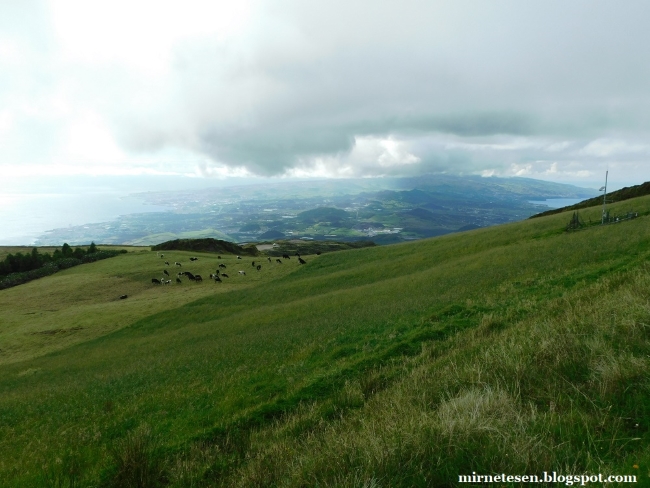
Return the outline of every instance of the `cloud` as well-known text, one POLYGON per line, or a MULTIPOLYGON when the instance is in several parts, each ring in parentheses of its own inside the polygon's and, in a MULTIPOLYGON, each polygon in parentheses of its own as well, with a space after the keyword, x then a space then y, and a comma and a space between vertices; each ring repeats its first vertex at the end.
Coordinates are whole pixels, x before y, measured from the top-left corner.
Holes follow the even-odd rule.
POLYGON ((117 172, 140 170, 223 177, 276 176, 383 176, 433 171, 585 179, 608 165, 619 164, 622 171, 643 167, 650 131, 650 65, 643 62, 650 35, 644 22, 650 12, 647 2, 606 3, 545 1, 371 2, 250 2, 165 2, 113 2, 102 4, 74 1, 3 3, 0 9, 0 68, 12 71, 11 80, 0 80, 0 140, 4 154, 18 165, 65 165, 71 172, 75 161, 117 172))

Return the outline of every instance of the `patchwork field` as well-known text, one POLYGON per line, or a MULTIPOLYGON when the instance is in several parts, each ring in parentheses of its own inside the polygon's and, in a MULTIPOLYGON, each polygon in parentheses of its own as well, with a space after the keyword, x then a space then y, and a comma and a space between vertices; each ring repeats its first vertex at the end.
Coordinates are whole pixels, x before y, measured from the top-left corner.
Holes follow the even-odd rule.
MULTIPOLYGON (((264 259, 189 253, 139 251, 71 269, 0 293, 0 480, 10 486, 457 486, 459 474, 484 473, 540 474, 547 472, 635 475, 642 487, 650 481, 650 265, 650 197, 619 203, 620 211, 635 210, 639 219, 568 233, 563 230, 571 215, 563 214, 405 244, 306 256, 303 267, 294 258, 279 264, 264 259), (152 285, 166 267, 175 279, 174 261, 205 278, 204 284, 152 285), (231 277, 218 284, 205 279, 222 261, 231 277), (250 265, 253 260, 263 263, 259 273, 250 265)), ((600 207, 581 211, 584 221, 600 219, 600 207)))

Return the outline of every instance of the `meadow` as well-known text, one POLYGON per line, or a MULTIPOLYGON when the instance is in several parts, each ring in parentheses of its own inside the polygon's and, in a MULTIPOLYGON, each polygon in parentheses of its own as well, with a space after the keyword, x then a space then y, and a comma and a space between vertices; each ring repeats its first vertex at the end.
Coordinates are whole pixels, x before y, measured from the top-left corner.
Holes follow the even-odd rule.
MULTIPOLYGON (((476 473, 538 474, 553 471, 565 474, 595 473, 637 475, 640 487, 650 484, 650 301, 650 196, 614 204, 613 211, 635 210, 639 219, 567 233, 568 213, 404 244, 307 256, 303 267, 295 259, 270 264, 263 258, 259 273, 246 260, 203 254, 190 268, 189 253, 165 252, 165 260, 184 262, 184 268, 207 276, 222 261, 231 277, 227 282, 155 286, 150 279, 162 274, 161 259, 152 251, 139 251, 62 271, 52 276, 0 292, 0 480, 7 486, 458 486, 458 475, 476 473)), ((599 220, 600 207, 581 211, 583 219, 599 220)))

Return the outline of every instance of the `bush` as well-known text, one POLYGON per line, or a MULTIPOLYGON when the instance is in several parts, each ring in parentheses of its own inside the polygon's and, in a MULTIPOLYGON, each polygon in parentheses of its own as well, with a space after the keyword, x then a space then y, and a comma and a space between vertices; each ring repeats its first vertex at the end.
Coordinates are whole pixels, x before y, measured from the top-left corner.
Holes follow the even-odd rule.
POLYGON ((154 454, 156 446, 149 427, 144 425, 126 435, 126 437, 114 443, 110 451, 113 462, 112 468, 103 484, 107 487, 132 488, 145 488, 161 486, 164 480, 162 460, 154 454))

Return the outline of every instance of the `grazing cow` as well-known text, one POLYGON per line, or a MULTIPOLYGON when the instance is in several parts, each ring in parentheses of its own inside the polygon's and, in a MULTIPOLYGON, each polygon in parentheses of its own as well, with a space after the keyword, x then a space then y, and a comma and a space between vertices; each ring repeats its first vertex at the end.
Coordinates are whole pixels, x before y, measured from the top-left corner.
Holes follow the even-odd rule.
POLYGON ((316 255, 321 255, 321 253, 322 252, 318 251, 317 250, 316 255))
POLYGON ((253 261, 252 264, 253 267, 255 267, 255 261, 253 261))
POLYGON ((195 275, 195 277, 194 277, 196 282, 202 281, 202 279, 201 275, 195 275))
POLYGON ((302 264, 306 264, 306 260, 305 262, 302 258, 299 257, 299 263, 302 264))
POLYGON ((154 284, 162 284, 161 281, 155 278, 152 278, 151 282, 154 284))
POLYGON ((229 278, 229 277, 226 273, 222 273, 221 276, 222 277, 229 278))
POLYGON ((282 264, 282 261, 280 259, 276 259, 276 263, 281 264, 282 264))
POLYGON ((175 265, 179 267, 182 267, 182 264, 179 262, 175 262, 175 265))
POLYGON ((163 270, 163 273, 168 276, 169 276, 169 274, 167 270, 163 270))
POLYGON ((182 282, 178 276, 176 279, 176 283, 179 284, 183 283, 182 282))
POLYGON ((290 259, 290 256, 287 254, 283 254, 282 258, 283 257, 285 259, 290 259))
POLYGON ((268 262, 271 263, 272 262, 271 257, 267 257, 268 262))
POLYGON ((126 295, 122 295, 118 298, 122 299, 124 299, 128 298, 128 295, 124 294, 126 295))
POLYGON ((246 275, 245 271, 239 270, 241 271, 238 271, 239 274, 244 276, 246 275))
POLYGON ((226 266, 225 264, 219 264, 218 267, 220 268, 224 268, 225 270, 226 266))
POLYGON ((241 260, 242 259, 241 256, 236 256, 237 259, 241 260))
POLYGON ((186 275, 190 280, 194 280, 195 278, 195 277, 191 272, 187 271, 182 274, 186 275))
POLYGON ((220 272, 220 271, 221 270, 217 269, 215 274, 217 275, 215 276, 219 276, 220 272))
POLYGON ((222 281, 219 276, 215 276, 214 279, 215 283, 218 282, 222 282, 222 281))
POLYGON ((167 285, 172 283, 172 281, 170 280, 166 280, 165 283, 167 285))
POLYGON ((256 267, 257 271, 260 271, 262 267, 261 265, 257 265, 256 267))
POLYGON ((221 256, 219 255, 218 254, 217 259, 221 259, 221 256))
POLYGON ((160 258, 164 258, 164 254, 160 254, 160 258))
POLYGON ((196 261, 199 259, 195 257, 190 257, 190 261, 196 261))
POLYGON ((168 266, 171 264, 167 261, 165 261, 165 264, 168 266))

